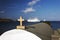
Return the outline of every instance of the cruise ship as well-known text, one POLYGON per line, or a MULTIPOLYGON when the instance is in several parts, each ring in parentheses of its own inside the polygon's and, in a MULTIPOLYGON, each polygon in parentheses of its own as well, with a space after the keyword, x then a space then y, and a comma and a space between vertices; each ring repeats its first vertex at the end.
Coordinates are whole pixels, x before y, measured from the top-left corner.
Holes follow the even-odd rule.
POLYGON ((39 22, 42 21, 37 18, 31 18, 26 21, 28 22, 39 22))

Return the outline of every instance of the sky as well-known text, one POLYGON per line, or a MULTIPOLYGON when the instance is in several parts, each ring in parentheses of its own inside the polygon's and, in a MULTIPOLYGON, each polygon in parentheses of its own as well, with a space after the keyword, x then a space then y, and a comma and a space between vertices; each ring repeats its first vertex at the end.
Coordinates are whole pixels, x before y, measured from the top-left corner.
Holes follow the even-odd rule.
POLYGON ((49 21, 60 21, 60 0, 0 0, 0 18, 7 18, 15 20, 19 18, 21 15, 24 19, 28 20, 27 19, 36 17, 37 18, 41 20, 45 19, 49 21))

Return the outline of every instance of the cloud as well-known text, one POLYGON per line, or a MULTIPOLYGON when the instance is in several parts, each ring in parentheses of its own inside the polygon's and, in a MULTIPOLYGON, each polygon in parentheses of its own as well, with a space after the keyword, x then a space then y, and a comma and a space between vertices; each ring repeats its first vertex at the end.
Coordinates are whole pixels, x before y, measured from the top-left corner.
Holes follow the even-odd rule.
POLYGON ((5 13, 5 11, 0 11, 0 13, 5 13))
POLYGON ((34 10, 31 6, 30 8, 26 8, 26 9, 22 11, 25 13, 35 12, 35 8, 34 10))
POLYGON ((30 2, 28 2, 28 6, 30 6, 30 7, 31 8, 27 8, 21 12, 27 13, 34 12, 37 11, 31 7, 32 6, 34 5, 39 1, 41 0, 33 0, 30 2))
POLYGON ((27 4, 30 6, 34 5, 39 1, 41 0, 39 0, 33 0, 27 4))

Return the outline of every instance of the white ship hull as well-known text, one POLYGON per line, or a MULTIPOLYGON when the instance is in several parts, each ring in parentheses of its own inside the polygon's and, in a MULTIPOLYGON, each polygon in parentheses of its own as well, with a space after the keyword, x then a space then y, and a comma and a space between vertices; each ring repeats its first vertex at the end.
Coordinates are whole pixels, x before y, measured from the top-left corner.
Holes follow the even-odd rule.
POLYGON ((34 19, 28 19, 27 22, 40 22, 40 20, 36 18, 32 18, 34 19))

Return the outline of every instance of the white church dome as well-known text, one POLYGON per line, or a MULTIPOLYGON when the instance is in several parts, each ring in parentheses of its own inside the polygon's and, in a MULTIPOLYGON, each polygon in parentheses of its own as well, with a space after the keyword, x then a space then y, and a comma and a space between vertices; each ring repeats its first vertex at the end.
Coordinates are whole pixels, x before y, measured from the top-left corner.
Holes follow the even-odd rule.
POLYGON ((40 40, 42 39, 38 37, 34 34, 24 30, 18 29, 14 29, 9 31, 8 31, 4 33, 0 36, 0 40, 40 40))

